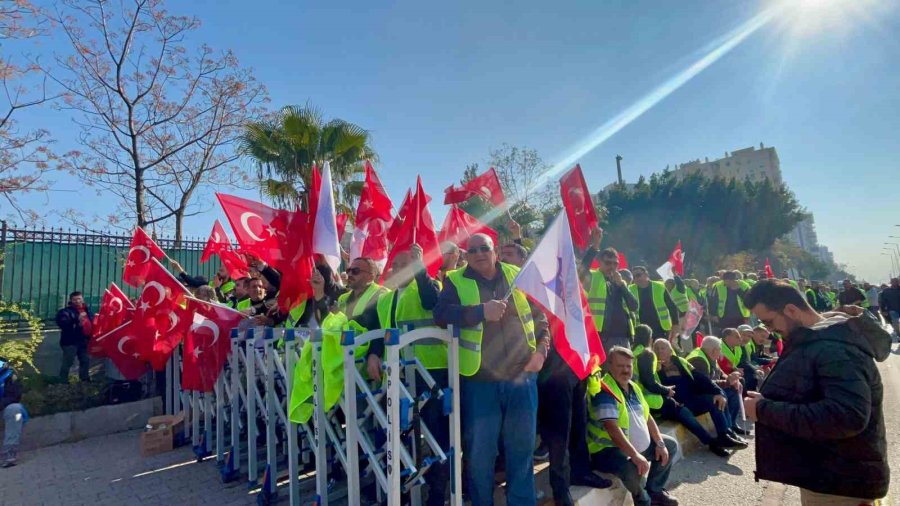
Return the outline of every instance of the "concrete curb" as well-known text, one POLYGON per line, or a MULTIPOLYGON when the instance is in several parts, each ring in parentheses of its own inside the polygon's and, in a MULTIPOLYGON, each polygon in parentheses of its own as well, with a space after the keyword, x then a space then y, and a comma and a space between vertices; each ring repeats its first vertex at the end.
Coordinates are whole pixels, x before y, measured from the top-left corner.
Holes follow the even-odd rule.
POLYGON ((130 403, 102 406, 82 411, 57 413, 50 415, 32 418, 25 424, 20 451, 27 451, 60 443, 77 441, 82 439, 142 428, 146 423, 147 419, 162 412, 162 400, 158 396, 130 403))

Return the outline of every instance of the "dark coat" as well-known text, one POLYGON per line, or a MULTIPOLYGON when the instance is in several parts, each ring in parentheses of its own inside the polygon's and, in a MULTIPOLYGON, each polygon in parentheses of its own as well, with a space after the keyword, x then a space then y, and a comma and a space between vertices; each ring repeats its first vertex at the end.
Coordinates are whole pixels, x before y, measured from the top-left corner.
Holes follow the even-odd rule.
MULTIPOLYGON (((89 338, 84 332, 83 328, 79 320, 79 311, 72 306, 68 306, 59 310, 56 316, 56 322, 61 331, 60 342, 60 346, 86 346, 89 338)), ((86 309, 87 316, 89 320, 93 321, 93 315, 88 307, 86 309)))
POLYGON ((784 483, 825 494, 873 499, 883 497, 888 492, 889 474, 882 404, 883 386, 875 362, 885 360, 890 352, 890 337, 867 313, 859 317, 839 321, 815 330, 804 328, 795 331, 785 340, 785 352, 759 390, 765 398, 757 405, 756 478, 784 483))

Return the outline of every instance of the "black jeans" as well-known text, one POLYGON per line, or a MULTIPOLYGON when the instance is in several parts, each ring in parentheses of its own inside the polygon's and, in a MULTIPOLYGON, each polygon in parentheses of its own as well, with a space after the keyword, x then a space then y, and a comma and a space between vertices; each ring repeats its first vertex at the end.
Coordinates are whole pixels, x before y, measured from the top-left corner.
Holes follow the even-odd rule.
POLYGON ((86 345, 67 345, 62 347, 63 355, 59 376, 64 379, 68 380, 69 372, 77 356, 79 364, 79 379, 82 381, 89 381, 89 358, 86 345))
POLYGON ((710 444, 714 439, 712 435, 702 426, 688 407, 679 404, 671 398, 665 398, 660 410, 653 412, 654 416, 658 415, 660 419, 667 420, 678 421, 700 440, 700 442, 706 445, 710 444))
POLYGON ((549 450, 549 479, 554 498, 564 497, 569 488, 572 475, 583 476, 590 472, 590 459, 587 448, 586 433, 587 414, 586 409, 586 381, 580 381, 558 354, 551 352, 545 365, 548 374, 542 376, 538 386, 538 412, 540 435, 549 450))

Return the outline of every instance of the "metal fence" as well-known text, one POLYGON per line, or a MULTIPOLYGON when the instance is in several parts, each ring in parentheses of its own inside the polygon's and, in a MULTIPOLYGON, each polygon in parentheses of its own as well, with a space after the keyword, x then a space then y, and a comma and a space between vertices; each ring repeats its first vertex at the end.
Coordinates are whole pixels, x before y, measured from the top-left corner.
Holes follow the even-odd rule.
MULTIPOLYGON (((120 282, 132 236, 113 233, 72 231, 60 228, 40 229, 15 228, 0 221, 0 300, 16 303, 26 308, 41 319, 52 320, 59 308, 64 307, 69 292, 82 291, 89 307, 95 311, 98 307, 104 291, 111 281, 119 284, 129 296, 136 296, 138 291, 120 282)), ((218 268, 218 260, 200 264, 199 259, 207 240, 198 238, 183 239, 177 249, 173 238, 154 238, 157 243, 191 275, 201 275, 211 278, 218 268)), ((0 315, 0 318, 11 318, 11 315, 0 315)))

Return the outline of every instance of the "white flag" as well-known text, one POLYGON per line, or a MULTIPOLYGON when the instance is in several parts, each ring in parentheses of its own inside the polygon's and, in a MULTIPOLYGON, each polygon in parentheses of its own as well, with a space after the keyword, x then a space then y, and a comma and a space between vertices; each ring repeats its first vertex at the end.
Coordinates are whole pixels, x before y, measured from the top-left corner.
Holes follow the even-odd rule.
POLYGON ((337 232, 335 202, 334 204, 330 164, 326 161, 323 168, 321 185, 312 238, 313 253, 322 254, 334 273, 338 272, 341 259, 341 252, 337 232))

